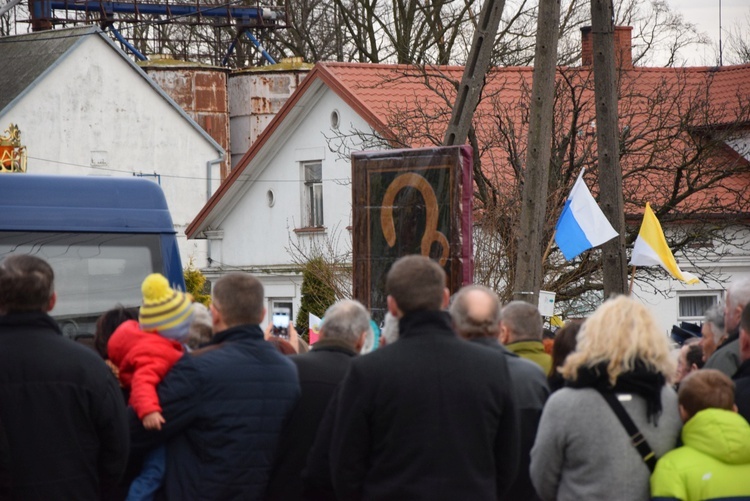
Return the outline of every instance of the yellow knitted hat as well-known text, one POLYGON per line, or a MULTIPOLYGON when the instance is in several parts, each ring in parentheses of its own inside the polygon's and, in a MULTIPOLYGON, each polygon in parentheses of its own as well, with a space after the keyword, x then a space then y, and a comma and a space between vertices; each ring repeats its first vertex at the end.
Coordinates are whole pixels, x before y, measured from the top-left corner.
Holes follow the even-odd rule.
POLYGON ((146 277, 142 285, 143 302, 139 314, 139 321, 141 329, 152 332, 170 329, 189 319, 192 313, 192 304, 189 297, 185 293, 175 290, 170 287, 167 279, 161 274, 155 273, 146 277))

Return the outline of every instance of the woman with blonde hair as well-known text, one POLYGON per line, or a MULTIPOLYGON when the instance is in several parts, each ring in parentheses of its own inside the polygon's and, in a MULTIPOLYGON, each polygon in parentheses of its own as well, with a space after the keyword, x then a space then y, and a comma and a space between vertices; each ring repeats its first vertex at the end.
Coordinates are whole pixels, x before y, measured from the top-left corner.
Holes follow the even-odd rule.
POLYGON ((597 499, 632 501, 649 500, 650 458, 638 450, 615 411, 615 406, 620 406, 643 436, 657 459, 676 446, 681 427, 676 394, 668 384, 675 369, 666 335, 661 332, 649 311, 641 304, 625 295, 604 302, 585 322, 578 333, 576 350, 568 356, 560 371, 568 385, 552 395, 544 408, 531 458, 530 472, 533 484, 542 499, 559 501, 597 499))

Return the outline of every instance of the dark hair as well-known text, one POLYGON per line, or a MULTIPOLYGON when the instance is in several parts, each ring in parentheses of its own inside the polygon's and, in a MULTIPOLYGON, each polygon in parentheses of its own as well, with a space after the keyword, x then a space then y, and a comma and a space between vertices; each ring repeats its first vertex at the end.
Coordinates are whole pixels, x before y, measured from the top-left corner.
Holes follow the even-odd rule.
POLYGON ((410 255, 398 259, 389 270, 386 280, 386 293, 392 296, 401 311, 405 314, 423 310, 432 311, 438 311, 442 309, 443 303, 443 295, 446 285, 446 275, 442 267, 437 263, 426 257, 419 255, 410 255))
POLYGON ((221 314, 224 321, 229 327, 246 324, 258 324, 263 320, 264 304, 264 291, 261 282, 249 273, 234 272, 223 276, 216 281, 214 285, 212 295, 214 306, 221 314))
POLYGON ((704 364, 703 357, 703 350, 701 345, 697 343, 689 345, 686 354, 686 368, 689 369, 694 363, 698 369, 702 368, 704 364))
POLYGON ((121 305, 117 305, 116 307, 105 312, 97 319, 94 336, 94 348, 104 360, 108 359, 107 343, 117 327, 128 320, 137 320, 138 316, 137 312, 137 308, 126 308, 121 305))
POLYGON ((554 342, 551 355, 552 361, 549 378, 558 378, 557 368, 563 365, 569 354, 575 350, 577 341, 577 335, 583 322, 579 320, 573 320, 565 323, 564 326, 556 331, 554 342))
POLYGON ((541 341, 543 333, 543 320, 539 311, 536 306, 526 302, 517 300, 509 303, 501 310, 501 323, 510 330, 512 334, 512 342, 534 340, 541 341))
POLYGON ((716 408, 728 410, 733 410, 735 401, 734 396, 734 383, 723 373, 714 369, 703 369, 699 371, 694 371, 687 375, 680 383, 678 394, 679 403, 685 410, 690 418, 702 410, 710 408, 716 408))
POLYGON ((7 257, 0 262, 0 313, 30 312, 35 311, 47 312, 49 304, 54 292, 54 273, 52 267, 44 260, 36 256, 21 254, 15 254, 7 257))

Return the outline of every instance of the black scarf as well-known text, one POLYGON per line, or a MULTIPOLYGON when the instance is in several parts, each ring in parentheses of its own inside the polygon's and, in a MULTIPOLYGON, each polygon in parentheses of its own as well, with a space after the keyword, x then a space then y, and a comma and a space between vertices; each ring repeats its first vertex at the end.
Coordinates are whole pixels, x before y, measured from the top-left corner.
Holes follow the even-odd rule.
POLYGON ((599 391, 619 393, 635 393, 646 400, 648 421, 657 424, 662 410, 661 395, 662 390, 666 383, 665 377, 660 373, 653 371, 640 361, 636 361, 633 371, 621 373, 618 377, 613 387, 610 383, 607 368, 607 361, 592 367, 584 366, 579 368, 576 381, 567 381, 568 386, 575 388, 593 388, 599 391))

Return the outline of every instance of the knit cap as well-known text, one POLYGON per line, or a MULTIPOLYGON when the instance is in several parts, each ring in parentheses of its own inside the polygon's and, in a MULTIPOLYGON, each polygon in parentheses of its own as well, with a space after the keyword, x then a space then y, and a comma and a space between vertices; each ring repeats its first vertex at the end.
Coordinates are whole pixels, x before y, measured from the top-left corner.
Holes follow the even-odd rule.
POLYGON ((158 273, 148 275, 142 284, 143 301, 139 314, 139 322, 142 330, 150 332, 157 332, 170 339, 183 340, 188 334, 193 312, 192 303, 188 295, 182 292, 172 289, 164 276, 158 273))

